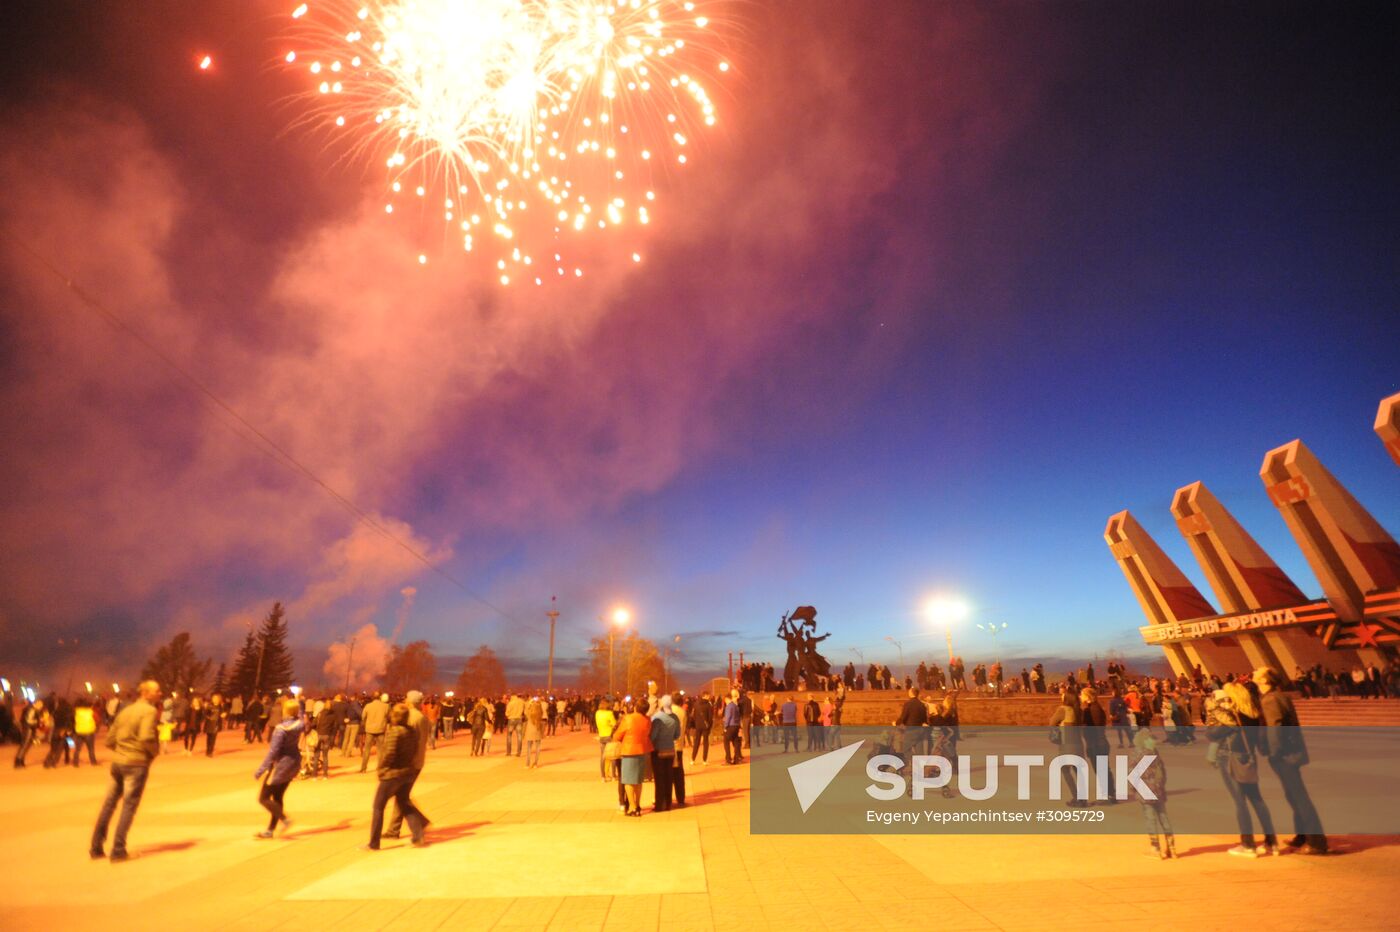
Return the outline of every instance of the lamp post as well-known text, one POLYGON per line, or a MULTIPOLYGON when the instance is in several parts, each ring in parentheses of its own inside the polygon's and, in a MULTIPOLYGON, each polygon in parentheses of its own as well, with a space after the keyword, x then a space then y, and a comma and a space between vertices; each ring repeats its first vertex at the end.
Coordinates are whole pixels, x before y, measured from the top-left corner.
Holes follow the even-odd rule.
POLYGON ((614 610, 609 628, 609 694, 615 694, 615 677, 614 673, 615 667, 614 661, 615 651, 615 636, 617 629, 624 626, 630 621, 631 615, 630 611, 623 607, 619 607, 614 610))
MULTIPOLYGON (((669 693, 669 665, 670 659, 681 652, 678 646, 664 648, 663 657, 663 693, 669 693)), ((681 635, 676 635, 672 642, 677 645, 681 642, 681 635)))
POLYGON ((947 646, 949 663, 953 662, 954 657, 951 630, 953 623, 967 618, 971 611, 971 606, 963 599, 953 596, 937 596, 926 602, 925 615, 936 625, 944 627, 947 646))
POLYGON ((1001 624, 992 623, 989 620, 987 624, 983 624, 980 620, 977 624, 977 630, 984 631, 991 636, 991 641, 993 645, 998 644, 997 635, 1008 629, 1004 620, 1001 624))
POLYGON ((905 672, 904 668, 905 666, 902 650, 902 643, 891 636, 886 636, 885 640, 890 642, 895 645, 898 651, 900 672, 899 673, 901 680, 905 672))
POLYGON ((559 616, 556 606, 556 597, 551 596, 551 609, 546 612, 550 624, 549 651, 547 674, 547 692, 552 695, 552 680, 556 621, 559 616))
POLYGON ((350 685, 353 661, 353 655, 356 642, 358 636, 352 635, 349 645, 347 660, 347 666, 344 692, 348 695, 350 690, 350 685))

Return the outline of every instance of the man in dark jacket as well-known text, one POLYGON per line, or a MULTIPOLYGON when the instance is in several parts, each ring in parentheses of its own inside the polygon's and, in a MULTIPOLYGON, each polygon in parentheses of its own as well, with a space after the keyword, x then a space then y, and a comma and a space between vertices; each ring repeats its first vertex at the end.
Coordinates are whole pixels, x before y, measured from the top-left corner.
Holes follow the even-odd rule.
POLYGON ((807 730, 806 750, 811 751, 819 749, 821 745, 821 710, 813 695, 809 693, 803 708, 803 720, 807 730))
POLYGON ((1082 739, 1090 771, 1094 776, 1094 785, 1099 786, 1098 767, 1102 764, 1106 772, 1107 802, 1112 804, 1117 802, 1115 777, 1109 764, 1110 746, 1107 735, 1108 717, 1099 700, 1096 689, 1085 687, 1080 694, 1082 717, 1082 739))
POLYGON ((693 728, 691 756, 691 763, 695 761, 698 753, 701 758, 701 767, 707 763, 710 738, 714 722, 714 707, 708 692, 703 692, 695 708, 692 723, 693 728))
MULTIPOLYGON (((408 778, 407 787, 403 795, 410 794, 426 762, 426 752, 433 733, 433 724, 422 712, 423 693, 417 690, 410 690, 406 695, 406 704, 409 708, 407 726, 415 734, 414 753, 412 761, 412 771, 408 778)), ((400 834, 403 820, 407 812, 396 796, 392 819, 385 833, 387 837, 397 838, 400 834)), ((415 830, 410 823, 410 830, 414 831, 415 845, 421 847, 422 837, 422 828, 415 830)), ((419 817, 424 825, 428 824, 428 820, 419 811, 419 817)))
POLYGON ((398 810, 409 823, 413 846, 418 847, 427 845, 423 835, 428 821, 412 802, 409 794, 416 775, 414 766, 419 744, 418 732, 408 727, 409 707, 399 703, 391 708, 378 763, 378 786, 373 805, 370 840, 365 850, 378 850, 383 827, 384 809, 390 799, 395 800, 398 810))
POLYGON ((1327 854, 1328 844, 1321 821, 1303 780, 1301 769, 1310 761, 1292 698, 1281 689, 1282 679, 1276 671, 1262 667, 1254 671, 1252 678, 1262 694, 1260 704, 1263 725, 1269 726, 1261 730, 1259 751, 1266 755, 1285 792, 1285 797, 1294 815, 1295 835, 1288 845, 1303 854, 1316 855, 1327 854))
MULTIPOLYGON (((893 723, 896 729, 894 751, 905 760, 902 770, 907 780, 912 773, 912 758, 924 740, 928 723, 928 711, 920 696, 919 691, 917 687, 908 689, 906 701, 901 709, 899 717, 893 723)), ((912 796, 913 780, 909 779, 909 791, 912 796)))

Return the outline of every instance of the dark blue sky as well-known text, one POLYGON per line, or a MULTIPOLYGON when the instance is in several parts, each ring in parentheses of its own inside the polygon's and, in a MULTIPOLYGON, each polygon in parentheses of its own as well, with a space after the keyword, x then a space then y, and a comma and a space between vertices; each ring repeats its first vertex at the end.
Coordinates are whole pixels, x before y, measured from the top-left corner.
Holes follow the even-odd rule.
MULTIPOLYGON (((425 548, 453 554, 444 567, 510 615, 505 619, 433 576, 411 568, 359 577, 320 602, 307 595, 335 569, 347 523, 309 490, 253 459, 230 476, 197 467, 202 424, 178 391, 100 374, 129 348, 100 342, 56 366, 98 380, 62 428, 38 429, 55 393, 39 376, 55 348, 34 321, 65 307, 64 297, 16 283, 0 346, 11 367, 8 428, 32 454, 9 454, 3 479, 33 505, 0 515, 29 562, 0 580, 0 606, 12 644, 32 626, 107 632, 115 651, 193 623, 226 640, 244 611, 273 597, 308 606, 300 645, 310 653, 367 619, 392 628, 400 585, 419 587, 407 632, 455 655, 485 640, 534 670, 549 595, 559 596, 567 670, 611 604, 630 604, 645 635, 682 636, 685 666, 714 671, 729 648, 776 659, 772 628, 796 604, 816 604, 836 658, 896 659, 885 637, 903 638, 906 657, 943 652, 916 612, 931 592, 960 592, 977 608, 956 642, 968 659, 991 659, 992 647, 971 621, 1006 621, 1003 655, 1073 657, 1136 648, 1141 614, 1101 538, 1107 515, 1128 507, 1205 590, 1166 509, 1176 487, 1203 479, 1309 595, 1319 592, 1257 477, 1265 450, 1300 436, 1391 532, 1400 531, 1400 474, 1370 429, 1378 399, 1400 389, 1397 235, 1397 8, 1392 4, 1254 3, 775 3, 735 8, 743 28, 719 133, 668 195, 677 206, 638 273, 581 297, 578 327, 459 281, 433 286, 482 329, 448 328, 453 370, 388 324, 372 337, 385 347, 340 369, 320 357, 347 319, 302 313, 312 283, 353 274, 314 249, 326 237, 392 237, 383 216, 358 219, 357 206, 377 199, 376 179, 288 129, 287 78, 260 64, 279 55, 277 24, 224 4, 134 12, 106 3, 9 10, 0 129, 49 125, 6 148, 7 178, 39 174, 47 192, 84 193, 92 160, 64 154, 90 135, 150 156, 182 192, 157 248, 176 320, 198 324, 177 351, 258 423, 425 548), (118 539, 74 545, 75 528, 133 521, 99 467, 57 480, 46 463, 77 460, 109 403, 129 417, 130 457, 162 479, 130 500, 200 514, 188 538, 167 515, 158 525, 188 561, 118 539), (48 569, 82 560, 84 593, 55 609, 48 569), (502 348, 510 315, 549 321, 529 353, 502 348), (212 47, 224 73, 194 76, 189 56, 212 47), (356 442, 316 432, 341 420, 356 442), (504 359, 487 377, 473 366, 504 359)), ((153 298, 124 298, 114 264, 71 253, 31 222, 30 234, 128 311, 153 298)), ((363 288, 326 306, 373 312, 363 288)), ((414 284, 384 299, 433 304, 414 284)), ((7 275, 26 275, 7 246, 7 275)))

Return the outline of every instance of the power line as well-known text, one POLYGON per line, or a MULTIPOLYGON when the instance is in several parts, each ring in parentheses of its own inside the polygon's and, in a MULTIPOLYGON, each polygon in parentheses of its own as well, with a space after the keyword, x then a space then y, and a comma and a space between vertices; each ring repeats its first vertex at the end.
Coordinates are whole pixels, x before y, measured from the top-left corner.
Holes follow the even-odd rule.
POLYGON ((473 590, 382 524, 347 497, 329 485, 314 472, 247 419, 203 382, 143 334, 79 285, 51 260, 7 229, 0 228, 0 233, 43 269, 54 277, 86 307, 115 329, 136 342, 197 393, 205 407, 227 428, 273 461, 315 484, 337 504, 360 522, 396 545, 430 570, 454 586, 470 598, 511 622, 535 627, 516 618, 473 590))

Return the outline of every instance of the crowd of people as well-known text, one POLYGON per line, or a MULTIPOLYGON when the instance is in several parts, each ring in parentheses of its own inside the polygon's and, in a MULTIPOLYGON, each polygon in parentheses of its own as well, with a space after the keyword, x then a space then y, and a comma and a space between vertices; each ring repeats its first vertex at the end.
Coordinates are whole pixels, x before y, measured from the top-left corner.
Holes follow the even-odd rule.
POLYGON ((317 698, 288 691, 227 700, 222 694, 164 693, 159 684, 149 680, 130 693, 68 701, 55 697, 33 698, 12 715, 12 696, 0 703, 5 723, 0 736, 17 738, 16 768, 23 767, 35 747, 46 749, 45 766, 97 764, 96 737, 105 725, 111 780, 91 839, 90 856, 129 861, 127 837, 141 800, 151 764, 166 753, 214 757, 221 737, 267 748, 253 776, 261 784, 256 798, 269 817, 255 837, 268 840, 292 826, 287 810, 288 789, 296 780, 327 780, 336 754, 360 774, 375 766, 376 788, 370 803, 371 825, 366 850, 378 850, 383 838, 399 838, 406 821, 412 846, 427 845, 428 817, 413 803, 412 790, 431 750, 462 731, 471 737, 471 756, 490 755, 493 736, 504 732, 503 755, 521 758, 526 770, 540 767, 542 742, 563 728, 599 735, 602 777, 617 784, 620 809, 640 816, 642 784, 654 784, 653 811, 685 807, 685 750, 705 766, 713 732, 723 736, 727 763, 742 763, 753 704, 736 693, 723 702, 704 696, 660 695, 653 682, 644 698, 615 700, 602 695, 469 697, 427 696, 414 689, 397 698, 387 693, 335 694, 317 698))
MULTIPOLYGON (((745 750, 769 744, 788 752, 829 750, 842 747, 842 716, 849 689, 898 689, 890 668, 873 664, 863 674, 849 664, 820 690, 805 694, 748 688, 749 682, 774 687, 771 665, 748 664, 727 693, 663 694, 651 683, 645 696, 616 698, 602 695, 465 697, 407 694, 259 695, 227 701, 222 695, 163 694, 158 683, 143 682, 133 696, 30 699, 15 710, 10 694, 0 699, 0 738, 17 740, 16 769, 38 748, 45 767, 97 765, 96 736, 106 725, 112 781, 94 832, 91 856, 104 856, 109 823, 121 805, 110 858, 127 859, 126 839, 152 761, 166 752, 213 757, 220 737, 229 731, 246 745, 267 743, 267 751, 253 776, 262 783, 257 798, 270 818, 257 837, 270 838, 291 826, 285 800, 292 781, 329 778, 334 752, 365 774, 373 760, 377 769, 368 850, 377 850, 383 837, 398 837, 406 820, 413 845, 426 844, 427 819, 410 796, 429 751, 461 730, 470 736, 472 757, 489 755, 494 735, 504 733, 503 752, 531 770, 540 766, 542 742, 561 728, 590 731, 598 739, 600 780, 615 784, 619 811, 640 817, 643 786, 653 785, 652 812, 687 806, 685 769, 708 766, 711 743, 721 741, 726 766, 745 763, 745 750)), ((1266 668, 1241 677, 1208 677, 1199 670, 1173 677, 1136 677, 1112 660, 1099 680, 1091 663, 1050 683, 1040 663, 1007 682, 1000 662, 973 666, 970 685, 960 657, 946 671, 925 662, 902 680, 908 696, 891 731, 871 752, 934 753, 956 762, 959 733, 958 695, 1058 692, 1062 700, 1050 722, 1068 749, 1095 761, 1114 737, 1137 758, 1153 753, 1156 760, 1144 775, 1158 799, 1141 801, 1154 856, 1173 857, 1176 849, 1166 806, 1166 774, 1152 726, 1159 721, 1166 744, 1194 744, 1203 729, 1209 755, 1234 806, 1240 837, 1230 854, 1258 858, 1291 848, 1311 855, 1328 851, 1327 840, 1300 773, 1308 754, 1297 729, 1265 730, 1253 726, 1298 724, 1289 689, 1305 697, 1344 695, 1380 699, 1397 695, 1396 668, 1371 666, 1344 675, 1317 668, 1297 671, 1291 681, 1266 668), (1282 846, 1259 788, 1259 760, 1268 761, 1294 814, 1296 836, 1282 846)), ((1067 806, 1087 806, 1087 789, 1066 772, 1067 806)))

